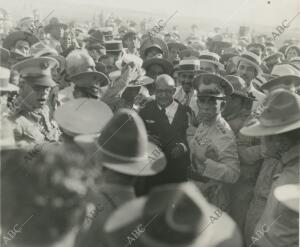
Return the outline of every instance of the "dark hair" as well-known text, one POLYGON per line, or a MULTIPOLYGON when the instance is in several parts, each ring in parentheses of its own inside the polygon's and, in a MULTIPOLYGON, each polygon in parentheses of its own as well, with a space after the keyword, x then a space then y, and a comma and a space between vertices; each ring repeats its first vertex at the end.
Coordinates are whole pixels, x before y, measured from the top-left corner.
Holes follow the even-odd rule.
POLYGON ((29 151, 25 149, 1 150, 2 162, 1 172, 2 186, 2 203, 1 212, 2 216, 1 227, 8 230, 12 227, 17 224, 21 227, 24 222, 28 221, 22 228, 22 233, 13 241, 27 245, 45 245, 54 243, 70 232, 75 226, 79 226, 83 220, 85 209, 84 200, 86 193, 86 188, 82 178, 85 172, 81 166, 82 159, 75 153, 67 156, 62 144, 52 144, 41 145, 40 150, 30 162, 26 162, 24 158, 29 151))

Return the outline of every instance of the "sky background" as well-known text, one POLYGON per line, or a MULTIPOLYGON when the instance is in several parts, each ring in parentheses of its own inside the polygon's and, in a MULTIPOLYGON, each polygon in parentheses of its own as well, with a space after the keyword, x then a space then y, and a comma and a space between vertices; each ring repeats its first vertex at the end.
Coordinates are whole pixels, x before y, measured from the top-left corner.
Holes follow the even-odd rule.
POLYGON ((11 16, 14 21, 31 14, 34 8, 38 10, 42 18, 46 16, 54 9, 53 15, 65 21, 69 21, 74 20, 80 22, 92 19, 93 15, 98 15, 102 11, 106 14, 112 12, 124 18, 130 18, 135 19, 152 16, 166 19, 176 11, 178 11, 174 18, 170 21, 169 25, 177 25, 183 23, 191 25, 192 23, 202 24, 202 28, 206 28, 211 30, 215 26, 219 26, 224 28, 242 25, 249 25, 253 27, 268 27, 270 32, 283 22, 284 19, 291 20, 299 11, 299 14, 291 24, 288 32, 294 29, 300 33, 300 0, 0 0, 0 7, 4 8, 11 16))
POLYGON ((178 16, 183 16, 208 18, 224 20, 225 22, 236 21, 258 24, 269 25, 275 25, 282 19, 293 17, 300 9, 300 0, 146 0, 61 0, 0 0, 0 6, 10 12, 21 13, 25 15, 29 12, 30 6, 38 8, 42 12, 51 7, 61 13, 63 10, 68 17, 72 16, 72 10, 76 13, 84 6, 94 6, 93 10, 101 9, 101 7, 107 7, 157 13, 170 14, 178 10, 178 16))

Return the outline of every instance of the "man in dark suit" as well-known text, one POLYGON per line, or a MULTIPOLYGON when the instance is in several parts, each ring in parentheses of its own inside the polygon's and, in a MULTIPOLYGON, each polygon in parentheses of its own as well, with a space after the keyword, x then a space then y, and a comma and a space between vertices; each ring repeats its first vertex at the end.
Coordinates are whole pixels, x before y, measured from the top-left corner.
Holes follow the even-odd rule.
MULTIPOLYGON (((149 137, 150 138, 155 140, 159 144, 167 159, 167 166, 165 170, 159 174, 146 179, 144 186, 144 191, 141 193, 147 193, 152 187, 163 184, 170 183, 179 183, 187 180, 187 169, 189 165, 189 153, 186 135, 186 131, 188 127, 188 117, 186 109, 183 105, 174 100, 173 96, 176 90, 174 80, 168 75, 164 74, 157 77, 155 83, 155 97, 156 99, 148 103, 140 112, 140 116, 144 121, 149 137)), ((138 188, 137 192, 139 195, 140 188, 138 188)))

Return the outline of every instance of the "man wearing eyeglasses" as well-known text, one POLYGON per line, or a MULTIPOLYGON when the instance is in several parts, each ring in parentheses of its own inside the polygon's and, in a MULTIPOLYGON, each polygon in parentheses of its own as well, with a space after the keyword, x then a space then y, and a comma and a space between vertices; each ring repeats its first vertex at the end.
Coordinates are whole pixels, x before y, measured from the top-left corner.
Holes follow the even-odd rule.
POLYGON ((207 73, 202 73, 193 80, 197 91, 197 95, 198 115, 199 125, 190 143, 191 157, 191 165, 190 178, 195 181, 197 185, 209 201, 224 211, 228 210, 229 200, 229 185, 235 183, 238 179, 240 175, 240 167, 235 137, 233 132, 229 125, 221 115, 226 103, 226 98, 233 93, 233 88, 229 81, 219 75, 207 73))
POLYGON ((155 186, 168 183, 179 183, 187 180, 187 169, 190 162, 189 159, 189 154, 186 135, 186 131, 188 127, 188 117, 184 106, 174 100, 175 86, 175 82, 171 76, 164 74, 158 76, 155 81, 155 100, 151 101, 140 111, 140 115, 144 121, 148 134, 161 148, 167 159, 167 167, 160 174, 147 178, 144 193, 146 193, 155 186))

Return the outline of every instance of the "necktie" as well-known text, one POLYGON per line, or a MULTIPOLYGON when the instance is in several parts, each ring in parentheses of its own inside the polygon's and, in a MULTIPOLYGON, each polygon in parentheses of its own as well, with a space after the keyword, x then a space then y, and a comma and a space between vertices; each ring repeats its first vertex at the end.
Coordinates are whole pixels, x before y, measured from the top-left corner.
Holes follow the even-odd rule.
POLYGON ((169 120, 166 114, 166 110, 167 109, 163 108, 162 107, 161 111, 162 114, 165 122, 166 120, 169 124, 169 120))

